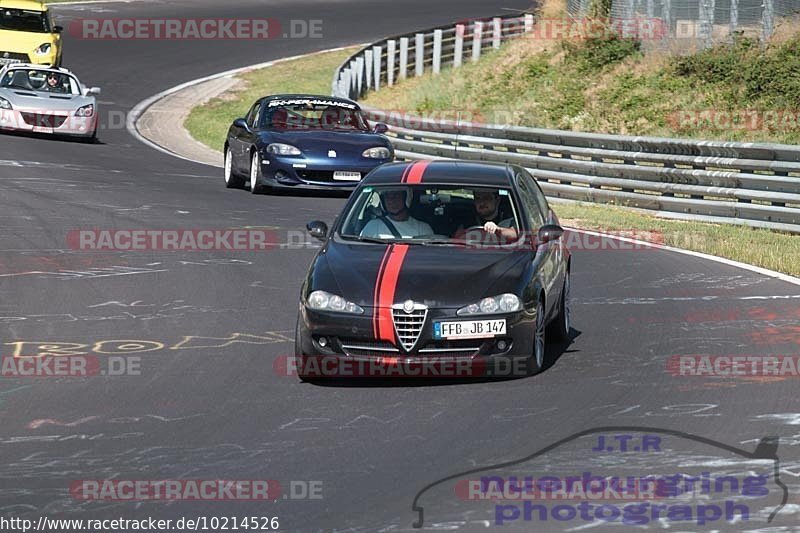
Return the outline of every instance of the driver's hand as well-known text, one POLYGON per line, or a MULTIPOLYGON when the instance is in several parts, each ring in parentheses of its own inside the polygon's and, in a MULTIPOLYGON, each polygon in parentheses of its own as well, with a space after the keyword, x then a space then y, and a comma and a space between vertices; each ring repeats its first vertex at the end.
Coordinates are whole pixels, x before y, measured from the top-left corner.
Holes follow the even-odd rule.
POLYGON ((498 225, 495 223, 491 221, 485 223, 483 227, 484 231, 491 234, 495 234, 496 233, 498 229, 498 225))

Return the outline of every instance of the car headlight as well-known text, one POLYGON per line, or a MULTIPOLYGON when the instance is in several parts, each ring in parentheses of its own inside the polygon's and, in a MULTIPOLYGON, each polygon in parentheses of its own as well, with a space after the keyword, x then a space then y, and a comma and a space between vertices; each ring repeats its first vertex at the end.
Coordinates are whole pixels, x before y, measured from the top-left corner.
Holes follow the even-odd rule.
POLYGON ((384 147, 375 147, 364 150, 362 156, 366 158, 381 159, 387 159, 391 157, 391 152, 388 148, 384 147))
POLYGON ((457 311, 457 315, 461 316, 470 315, 496 314, 513 312, 521 310, 521 303, 519 298, 515 294, 507 293, 497 296, 484 298, 478 302, 469 305, 462 308, 457 311))
POLYGON ((357 314, 363 314, 365 310, 356 304, 348 301, 341 297, 321 290, 311 292, 308 298, 308 305, 311 309, 346 313, 357 314))
POLYGON ((274 155, 300 155, 301 151, 297 148, 291 145, 280 143, 272 143, 267 146, 267 153, 274 155))
POLYGON ((92 104, 80 107, 76 112, 74 116, 83 117, 89 117, 93 116, 94 112, 94 105, 92 104))
POLYGON ((51 43, 44 43, 39 46, 39 47, 35 49, 35 54, 38 55, 47 55, 50 51, 52 47, 51 43))
POLYGON ((7 99, 0 97, 0 109, 5 109, 9 110, 13 109, 12 105, 11 104, 7 99))

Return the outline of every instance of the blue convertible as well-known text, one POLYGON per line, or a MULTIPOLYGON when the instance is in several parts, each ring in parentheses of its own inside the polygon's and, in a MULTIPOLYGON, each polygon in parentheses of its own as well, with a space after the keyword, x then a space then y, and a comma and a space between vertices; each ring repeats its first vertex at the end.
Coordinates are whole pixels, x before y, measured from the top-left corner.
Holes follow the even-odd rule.
POLYGON ((225 181, 228 188, 242 187, 248 178, 251 192, 258 193, 267 188, 303 188, 337 190, 352 190, 364 176, 377 166, 393 160, 394 150, 385 134, 387 127, 383 122, 370 126, 356 103, 350 100, 325 96, 293 95, 272 95, 259 99, 251 108, 246 117, 235 120, 229 129, 225 143, 225 181))

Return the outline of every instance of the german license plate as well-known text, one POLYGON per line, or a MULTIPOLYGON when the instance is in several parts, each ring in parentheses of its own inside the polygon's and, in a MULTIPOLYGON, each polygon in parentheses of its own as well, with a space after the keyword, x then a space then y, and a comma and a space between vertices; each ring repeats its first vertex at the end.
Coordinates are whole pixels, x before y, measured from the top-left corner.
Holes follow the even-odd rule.
POLYGON ((333 175, 333 180, 348 181, 360 181, 361 177, 361 172, 335 171, 333 175))
POLYGON ((3 66, 11 64, 21 63, 21 60, 16 59, 4 58, 0 58, 0 66, 3 66))
POLYGON ((51 134, 55 131, 54 130, 53 128, 37 126, 33 126, 32 131, 35 133, 44 133, 51 134))
POLYGON ((495 319, 487 320, 483 320, 444 322, 434 322, 434 339, 458 339, 481 338, 489 338, 506 334, 506 319, 495 319))

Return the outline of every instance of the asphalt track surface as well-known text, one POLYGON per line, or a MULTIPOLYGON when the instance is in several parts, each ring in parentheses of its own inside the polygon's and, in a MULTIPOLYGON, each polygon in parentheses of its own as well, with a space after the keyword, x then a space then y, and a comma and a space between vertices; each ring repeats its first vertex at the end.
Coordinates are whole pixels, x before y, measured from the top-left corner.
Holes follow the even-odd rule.
MULTIPOLYGON (((597 434, 570 441, 514 471, 520 475, 593 471, 676 474, 697 467, 716 475, 772 472, 773 462, 732 454, 722 444, 752 452, 762 437, 778 437, 779 477, 788 489, 788 503, 769 526, 789 532, 798 524, 800 418, 796 379, 675 377, 666 371, 670 355, 797 354, 800 342, 798 286, 731 266, 666 251, 573 251, 573 340, 568 346, 551 346, 554 365, 538 376, 497 382, 373 382, 316 386, 275 374, 274 360, 291 354, 299 288, 314 248, 245 252, 82 252, 69 249, 65 234, 74 229, 143 229, 271 227, 284 237, 311 219, 333 220, 344 199, 313 196, 257 196, 225 189, 218 170, 170 157, 141 144, 122 128, 100 130, 101 144, 91 145, 20 136, 0 136, 0 339, 4 355, 30 355, 68 344, 77 352, 141 356, 141 375, 82 378, 0 378, 0 517, 143 518, 278 516, 283 530, 395 531, 412 529, 414 499, 425 486, 469 470, 523 458, 570 435, 606 426, 642 426, 679 431, 713 440, 718 446, 664 433, 660 452, 592 452, 597 434), (86 502, 71 497, 67 489, 77 480, 122 479, 275 479, 288 491, 290 481, 322 481, 322 499, 280 499, 275 502, 200 501, 86 502)), ((324 38, 262 42, 82 41, 66 36, 65 63, 92 85, 101 85, 104 110, 126 112, 145 97, 191 79, 248 64, 359 42, 468 17, 489 15, 528 5, 520 0, 354 1, 212 2, 204 0, 91 5, 57 7, 62 23, 75 16, 226 17, 270 16, 282 20, 316 18, 324 20, 324 38)), ((422 495, 426 528, 480 530, 494 524, 494 506, 463 501, 440 484, 422 495)), ((645 527, 693 530, 753 530, 767 526, 766 517, 780 502, 783 493, 771 482, 769 497, 751 501, 753 514, 747 522, 673 525, 655 520, 645 527)), ((581 521, 526 522, 521 518, 503 527, 530 530, 623 529, 619 522, 581 521)), ((609 437, 634 431, 597 429, 609 437)))

